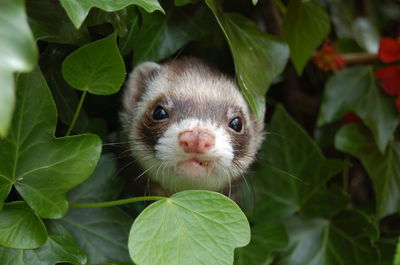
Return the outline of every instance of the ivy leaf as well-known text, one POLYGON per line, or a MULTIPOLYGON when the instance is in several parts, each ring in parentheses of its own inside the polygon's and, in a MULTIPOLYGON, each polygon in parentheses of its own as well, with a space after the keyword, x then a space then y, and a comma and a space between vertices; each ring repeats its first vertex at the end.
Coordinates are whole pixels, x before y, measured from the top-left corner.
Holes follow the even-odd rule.
POLYGON ((370 243, 378 237, 378 231, 374 224, 365 216, 359 212, 351 211, 343 211, 329 219, 316 218, 310 219, 295 216, 287 220, 286 224, 289 234, 290 242, 288 248, 279 255, 278 265, 282 264, 299 265, 317 265, 322 264, 326 265, 349 264, 357 264, 374 265, 378 264, 379 256, 377 249, 370 243))
MULTIPOLYGON (((108 208, 71 209, 65 217, 54 222, 61 225, 67 229, 72 233, 78 244, 85 252, 88 257, 88 264, 94 264, 129 261, 129 255, 127 246, 129 229, 133 222, 132 218, 120 209, 116 207, 106 207, 108 208)), ((122 186, 120 179, 117 175, 116 157, 110 154, 104 154, 101 158, 95 171, 91 177, 79 186, 72 190, 69 194, 70 203, 85 203, 100 202, 112 200, 120 193, 122 186)))
POLYGON ((285 248, 288 244, 288 238, 285 227, 282 223, 278 222, 263 222, 261 223, 257 223, 251 230, 251 239, 250 244, 243 248, 237 249, 235 253, 235 265, 252 265, 269 264, 265 261, 267 261, 273 258, 273 253, 280 249, 285 248))
POLYGON ((236 73, 238 82, 243 93, 252 110, 260 117, 264 109, 264 96, 273 80, 282 72, 286 64, 289 55, 289 51, 287 46, 284 42, 266 34, 261 31, 249 20, 243 16, 238 14, 225 14, 216 0, 206 0, 207 4, 212 11, 218 22, 227 40, 234 60, 236 73))
POLYGON ((376 206, 377 216, 381 218, 396 212, 400 210, 400 142, 398 141, 390 143, 386 151, 383 155, 374 142, 371 134, 366 128, 359 124, 352 124, 344 127, 337 133, 335 140, 335 147, 339 150, 346 152, 358 158, 362 163, 372 180, 376 199, 376 206))
POLYGON ((257 219, 269 218, 269 219, 286 217, 297 211, 305 211, 310 214, 315 215, 330 213, 334 213, 344 208, 348 202, 348 198, 344 195, 334 190, 330 191, 324 187, 327 181, 342 170, 346 164, 342 161, 334 159, 326 159, 317 145, 307 134, 287 113, 281 106, 277 106, 269 127, 270 134, 264 144, 261 154, 261 167, 253 178, 258 182, 256 185, 259 195, 264 199, 259 202, 255 210, 255 214, 259 216, 257 219), (326 205, 328 200, 329 206, 326 205))
POLYGON ((233 264, 234 248, 241 247, 247 245, 250 239, 250 228, 246 217, 237 205, 226 197, 219 193, 207 191, 196 191, 192 190, 177 193, 168 198, 156 202, 147 207, 136 219, 131 229, 128 246, 131 257, 134 262, 142 265, 151 264, 162 264, 166 265, 173 264, 233 264))
POLYGON ((288 8, 283 21, 283 34, 290 47, 290 57, 298 74, 301 74, 308 60, 313 54, 315 50, 325 38, 328 34, 330 30, 330 22, 329 17, 325 10, 316 2, 313 0, 308 1, 296 0, 290 0, 288 8))
POLYGON ((95 7, 108 12, 112 12, 120 10, 130 5, 137 5, 143 8, 150 13, 158 10, 164 13, 163 9, 157 0, 121 0, 117 1, 101 0, 60 0, 61 4, 66 11, 69 17, 78 30, 87 16, 91 8, 95 7))
POLYGON ((0 264, 5 265, 33 265, 31 264, 40 265, 52 265, 64 262, 69 264, 80 265, 86 264, 86 256, 79 248, 72 237, 66 230, 61 234, 51 234, 44 245, 37 249, 31 250, 25 250, 9 248, 0 247, 0 264))
POLYGON ((13 1, 0 1, 0 30, 1 34, 0 43, 0 59, 1 63, 0 70, 0 80, 2 85, 0 91, 0 138, 5 137, 9 129, 12 118, 12 114, 15 106, 14 81, 13 72, 26 72, 32 70, 37 60, 37 50, 36 45, 28 24, 23 0, 17 0, 13 1))
POLYGON ((9 135, 0 144, 0 192, 0 206, 2 205, 13 185, 31 208, 40 216, 44 218, 60 218, 66 213, 68 206, 65 193, 85 180, 93 171, 101 152, 101 141, 96 135, 81 135, 54 139, 54 131, 57 117, 55 106, 46 83, 38 67, 32 73, 20 75, 17 81, 17 105, 9 135))
POLYGON ((85 43, 90 42, 90 37, 87 28, 76 29, 70 20, 58 1, 38 0, 26 1, 27 13, 29 17, 29 23, 36 40, 44 40, 57 43, 77 45, 82 45, 85 43))
POLYGON ((118 92, 125 78, 125 67, 116 42, 116 34, 114 33, 105 38, 88 44, 71 53, 64 61, 62 67, 62 74, 68 84, 78 90, 85 91, 98 95, 109 95, 118 92))
POLYGON ((374 54, 378 53, 380 36, 378 31, 376 27, 369 19, 363 17, 359 17, 354 20, 354 21, 352 25, 352 30, 354 37, 357 42, 357 44, 369 53, 374 53, 374 54))
POLYGON ((3 209, 0 212, 0 245, 7 247, 14 248, 25 249, 38 248, 46 242, 47 236, 46 228, 41 220, 25 202, 14 202, 5 205, 3 209))
POLYGON ((321 126, 330 122, 337 120, 342 117, 348 112, 353 111, 360 117, 371 130, 373 134, 380 151, 383 153, 388 143, 391 138, 398 123, 398 115, 396 112, 393 101, 391 98, 383 94, 377 86, 371 67, 364 66, 345 69, 331 77, 327 82, 317 124, 321 126))
POLYGON ((197 9, 194 14, 189 14, 178 8, 171 7, 165 15, 158 13, 154 13, 150 14, 142 11, 143 22, 134 43, 134 65, 144 61, 159 61, 168 57, 177 51, 190 41, 202 39, 207 33, 204 28, 204 9, 202 8, 197 9))

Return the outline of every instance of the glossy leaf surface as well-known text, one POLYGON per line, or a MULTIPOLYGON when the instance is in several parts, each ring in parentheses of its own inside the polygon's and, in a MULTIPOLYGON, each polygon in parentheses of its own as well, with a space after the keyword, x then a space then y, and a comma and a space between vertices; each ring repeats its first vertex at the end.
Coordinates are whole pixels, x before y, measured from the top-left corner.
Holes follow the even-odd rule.
POLYGON ((13 185, 30 207, 40 216, 46 218, 60 218, 65 214, 68 208, 68 203, 66 199, 66 192, 84 181, 94 170, 101 151, 101 141, 96 135, 81 135, 54 139, 54 133, 56 122, 56 109, 49 90, 40 70, 36 68, 32 73, 19 76, 17 83, 17 106, 8 138, 0 141, 0 190, 0 205, 2 205, 13 185))
POLYGON ((125 78, 125 66, 116 43, 116 34, 112 34, 105 38, 88 44, 71 53, 64 61, 62 67, 62 74, 68 84, 78 90, 85 91, 98 95, 108 95, 118 92, 125 78))
POLYGON ((157 0, 122 0, 118 1, 100 0, 59 0, 76 28, 80 28, 80 27, 87 16, 91 8, 95 7, 103 10, 109 12, 117 11, 126 7, 129 5, 137 5, 143 8, 148 12, 152 12, 158 10, 164 12, 161 6, 157 0))
POLYGON ((136 219, 132 227, 129 237, 129 249, 132 260, 139 264, 162 264, 166 265, 173 264, 233 264, 234 248, 245 246, 250 242, 250 228, 246 217, 237 205, 222 194, 208 191, 199 191, 191 190, 177 193, 168 198, 156 202, 147 207, 136 219))
POLYGON ((313 214, 313 215, 331 213, 344 208, 347 202, 346 196, 335 191, 330 191, 324 187, 325 183, 332 177, 344 168, 345 163, 339 160, 325 158, 317 145, 307 134, 287 113, 280 105, 275 111, 274 115, 268 129, 271 134, 268 134, 261 153, 260 164, 262 165, 257 174, 254 178, 258 181, 256 185, 260 197, 265 198, 256 205, 256 212, 259 218, 279 218, 290 215, 297 211, 306 211, 313 214), (329 206, 324 203, 324 201, 329 201, 329 206), (330 207, 329 210, 323 208, 330 207))
POLYGON ((374 265, 378 264, 379 258, 378 250, 371 243, 378 235, 377 229, 371 221, 364 215, 360 213, 352 211, 344 211, 328 219, 317 218, 315 219, 309 219, 298 217, 292 217, 286 222, 290 239, 289 247, 283 252, 277 264, 304 265, 320 265, 357 264, 374 265))
POLYGON ((4 206, 4 207, 0 212, 0 246, 3 246, 12 248, 25 249, 38 248, 46 242, 47 236, 47 231, 42 221, 29 207, 25 202, 14 202, 4 206))
POLYGON ((335 143, 336 148, 344 152, 346 152, 358 158, 362 163, 372 180, 376 198, 376 209, 377 215, 380 219, 385 216, 396 212, 400 210, 400 191, 398 187, 400 187, 400 142, 394 141, 389 144, 388 148, 384 154, 382 154, 374 142, 371 133, 364 127, 361 125, 353 124, 344 127, 336 134, 335 143))
POLYGON ((12 1, 0 1, 0 30, 1 34, 0 43, 0 79, 1 83, 0 94, 0 139, 6 136, 10 125, 15 104, 14 79, 13 72, 26 72, 32 70, 37 61, 37 50, 33 36, 30 30, 25 12, 24 0, 14 0, 12 1))
POLYGON ((290 0, 287 12, 285 15, 283 23, 283 34, 290 48, 290 57, 298 74, 301 74, 307 62, 312 56, 314 52, 328 34, 330 29, 330 24, 329 17, 323 7, 313 0, 308 1, 296 0, 290 0))
POLYGON ((381 152, 384 152, 388 143, 391 138, 398 123, 398 115, 394 106, 392 99, 383 93, 381 89, 377 86, 371 67, 360 66, 346 69, 336 74, 330 78, 326 85, 323 100, 318 118, 318 125, 320 126, 332 122, 341 118, 347 113, 352 111, 356 113, 372 131, 376 142, 381 152))
POLYGON ((206 0, 206 2, 214 14, 228 42, 234 61, 237 80, 246 99, 253 111, 260 117, 264 107, 264 96, 267 91, 273 79, 277 77, 283 70, 286 64, 289 54, 287 45, 282 41, 268 35, 259 30, 253 23, 243 16, 239 14, 228 14, 224 13, 216 0, 206 0))

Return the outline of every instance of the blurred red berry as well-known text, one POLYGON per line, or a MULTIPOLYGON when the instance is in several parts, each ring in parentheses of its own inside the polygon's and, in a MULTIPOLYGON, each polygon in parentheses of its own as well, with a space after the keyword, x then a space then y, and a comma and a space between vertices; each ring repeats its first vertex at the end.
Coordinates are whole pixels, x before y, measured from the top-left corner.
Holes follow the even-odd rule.
POLYGON ((314 64, 320 69, 324 71, 331 71, 336 72, 342 69, 346 66, 345 60, 341 57, 337 51, 335 46, 329 41, 326 41, 322 46, 321 48, 314 57, 313 60, 314 64))
POLYGON ((362 122, 362 119, 353 112, 348 112, 348 114, 347 112, 343 118, 344 122, 348 124, 351 123, 357 123, 362 122))
POLYGON ((400 66, 394 65, 390 65, 375 72, 375 76, 380 80, 380 85, 388 95, 400 95, 400 66))
POLYGON ((389 63, 394 62, 400 60, 400 42, 394 39, 390 38, 382 38, 380 41, 380 45, 378 55, 381 61, 385 63, 389 63))

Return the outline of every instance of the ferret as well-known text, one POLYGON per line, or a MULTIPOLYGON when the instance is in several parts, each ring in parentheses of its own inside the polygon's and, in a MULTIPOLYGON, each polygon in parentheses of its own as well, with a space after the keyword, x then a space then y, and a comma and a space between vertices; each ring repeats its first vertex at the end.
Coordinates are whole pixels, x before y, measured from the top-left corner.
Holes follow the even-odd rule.
POLYGON ((257 118, 251 111, 247 103, 233 79, 228 77, 199 59, 187 57, 159 64, 152 62, 144 62, 137 66, 130 74, 124 89, 122 99, 122 110, 120 114, 120 120, 122 127, 122 136, 126 141, 132 156, 139 164, 146 175, 154 182, 158 184, 157 194, 170 195, 179 191, 193 189, 202 189, 220 192, 230 191, 232 184, 242 178, 249 166, 254 162, 256 154, 263 141, 263 117, 257 118))

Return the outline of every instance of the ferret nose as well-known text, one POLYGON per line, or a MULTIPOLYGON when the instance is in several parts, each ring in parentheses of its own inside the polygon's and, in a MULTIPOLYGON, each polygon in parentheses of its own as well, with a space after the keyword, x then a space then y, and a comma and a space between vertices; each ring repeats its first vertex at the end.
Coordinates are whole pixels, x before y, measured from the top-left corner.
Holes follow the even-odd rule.
POLYGON ((213 134, 204 130, 200 129, 195 129, 191 130, 188 130, 180 133, 178 137, 179 144, 183 149, 186 153, 196 153, 203 154, 205 153, 214 146, 215 142, 215 138, 213 134))

